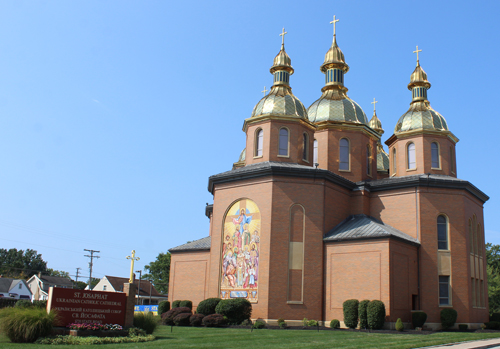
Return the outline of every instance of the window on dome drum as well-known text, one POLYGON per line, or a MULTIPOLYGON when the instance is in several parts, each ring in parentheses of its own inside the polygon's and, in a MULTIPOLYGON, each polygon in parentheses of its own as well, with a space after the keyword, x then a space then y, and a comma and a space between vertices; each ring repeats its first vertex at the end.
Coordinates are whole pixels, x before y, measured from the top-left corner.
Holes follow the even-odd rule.
POLYGON ((448 250, 448 224, 446 216, 440 215, 437 219, 438 244, 438 249, 441 250, 448 250))
POLYGON ((339 170, 348 171, 350 170, 350 146, 349 142, 346 138, 342 138, 340 141, 340 153, 339 166, 339 170))
POLYGON ((313 162, 314 164, 318 163, 318 141, 315 139, 313 142, 313 162))
POLYGON ((262 129, 258 129, 256 133, 255 146, 255 150, 254 155, 255 157, 259 157, 263 155, 263 133, 264 133, 262 129))
POLYGON ((372 168, 372 164, 371 157, 372 159, 371 152, 371 146, 369 145, 367 145, 367 174, 371 176, 372 175, 372 171, 371 166, 372 168))
POLYGON ((439 304, 442 305, 450 305, 450 296, 449 298, 450 290, 450 276, 439 276, 439 304))
POLYGON ((439 169, 440 167, 439 150, 439 146, 437 142, 432 142, 431 145, 431 158, 432 162, 431 167, 434 169, 439 169))
POLYGON ((280 129, 279 134, 279 150, 278 155, 283 156, 288 156, 289 140, 289 133, 288 129, 284 127, 280 129))
POLYGON ((396 150, 394 147, 393 152, 393 174, 396 175, 397 171, 396 153, 396 150))
POLYGON ((308 161, 308 151, 309 153, 308 146, 308 136, 305 132, 303 135, 303 160, 308 161))
POLYGON ((415 149, 415 145, 414 143, 410 143, 407 147, 407 170, 416 169, 416 162, 415 149))

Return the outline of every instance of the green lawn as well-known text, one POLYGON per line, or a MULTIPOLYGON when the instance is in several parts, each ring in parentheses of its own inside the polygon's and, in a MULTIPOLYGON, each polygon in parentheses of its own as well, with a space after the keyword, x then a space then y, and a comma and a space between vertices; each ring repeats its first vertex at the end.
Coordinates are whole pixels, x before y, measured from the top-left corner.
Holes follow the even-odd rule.
MULTIPOLYGON (((152 342, 121 344, 109 344, 103 347, 108 348, 173 348, 177 349, 188 348, 240 348, 244 347, 260 349, 269 348, 301 348, 414 348, 453 342, 476 340, 500 337, 500 333, 437 333, 429 335, 409 335, 377 334, 343 331, 321 331, 283 330, 255 330, 233 329, 174 327, 171 334, 170 327, 159 326, 155 333, 157 340, 152 342)), ((0 334, 0 348, 43 348, 47 349, 52 346, 42 345, 12 344, 4 335, 0 334)), ((72 347, 82 348, 91 347, 81 345, 72 347)), ((66 348, 71 346, 61 346, 66 348)))

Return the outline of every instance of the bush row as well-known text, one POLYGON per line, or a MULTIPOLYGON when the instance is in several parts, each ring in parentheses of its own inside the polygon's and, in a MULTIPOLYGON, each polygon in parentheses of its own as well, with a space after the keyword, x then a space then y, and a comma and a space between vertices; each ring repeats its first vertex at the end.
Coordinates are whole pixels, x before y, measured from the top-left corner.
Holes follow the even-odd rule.
POLYGON ((381 329, 385 322, 385 317, 386 315, 384 303, 378 300, 368 301, 370 300, 364 300, 361 302, 355 299, 346 300, 343 304, 344 324, 349 328, 357 328, 359 320, 360 328, 381 329))

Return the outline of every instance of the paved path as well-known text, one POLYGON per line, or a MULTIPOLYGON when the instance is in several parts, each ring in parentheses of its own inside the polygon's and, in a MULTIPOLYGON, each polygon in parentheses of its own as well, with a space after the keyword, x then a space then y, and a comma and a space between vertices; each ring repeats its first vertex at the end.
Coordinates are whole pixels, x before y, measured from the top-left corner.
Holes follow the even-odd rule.
POLYGON ((500 338, 494 338, 496 339, 481 340, 477 341, 473 341, 458 343, 454 343, 435 346, 429 347, 424 347, 427 349, 435 348, 450 349, 481 349, 500 348, 500 338))

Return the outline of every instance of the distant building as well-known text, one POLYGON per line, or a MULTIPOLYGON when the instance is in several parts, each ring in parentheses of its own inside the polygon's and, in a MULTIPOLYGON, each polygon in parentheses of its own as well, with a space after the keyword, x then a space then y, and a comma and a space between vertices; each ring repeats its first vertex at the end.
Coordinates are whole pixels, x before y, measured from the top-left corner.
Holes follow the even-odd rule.
POLYGON ((32 294, 32 300, 48 300, 48 292, 50 287, 73 288, 73 283, 71 279, 60 277, 44 275, 39 273, 32 276, 27 282, 29 288, 32 294))
POLYGON ((25 280, 20 279, 4 278, 0 276, 0 299, 22 299, 31 300, 32 294, 25 280))
MULTIPOLYGON (((145 305, 156 304, 164 300, 169 300, 167 295, 160 294, 149 280, 142 280, 134 279, 134 282, 137 286, 137 292, 136 296, 137 300, 137 304, 145 305)), ((105 275, 93 289, 95 291, 123 292, 124 283, 129 283, 129 278, 109 276, 105 275)))

